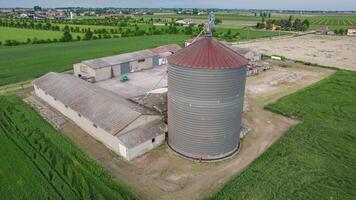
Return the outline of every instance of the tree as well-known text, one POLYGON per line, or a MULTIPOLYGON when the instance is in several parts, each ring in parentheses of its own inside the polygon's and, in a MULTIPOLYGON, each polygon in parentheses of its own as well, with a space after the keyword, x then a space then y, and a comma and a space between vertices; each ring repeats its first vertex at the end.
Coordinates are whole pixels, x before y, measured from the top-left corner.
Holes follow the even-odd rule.
POLYGON ((93 36, 93 32, 89 29, 87 29, 84 36, 84 40, 91 40, 93 36))
POLYGON ((215 24, 217 25, 223 22, 222 21, 220 18, 219 18, 215 18, 215 24))
POLYGON ((305 19, 302 23, 304 31, 308 29, 309 29, 310 25, 310 23, 308 19, 305 19))
POLYGON ((198 9, 194 8, 192 13, 194 14, 192 15, 198 15, 198 9))
POLYGON ((34 11, 41 11, 43 9, 39 6, 34 6, 33 10, 34 8, 34 11))
POLYGON ((293 29, 297 31, 302 31, 303 30, 303 26, 301 20, 298 18, 294 21, 293 25, 293 29))
POLYGON ((63 35, 61 39, 61 41, 66 42, 72 41, 73 39, 73 38, 69 31, 65 31, 64 30, 63 35))
POLYGON ((268 18, 271 18, 271 13, 268 13, 268 18))

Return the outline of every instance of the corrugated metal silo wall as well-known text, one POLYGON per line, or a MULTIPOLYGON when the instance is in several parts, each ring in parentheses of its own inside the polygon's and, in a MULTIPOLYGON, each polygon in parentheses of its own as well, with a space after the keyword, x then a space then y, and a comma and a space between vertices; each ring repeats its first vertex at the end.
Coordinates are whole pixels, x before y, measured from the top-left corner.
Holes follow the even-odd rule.
POLYGON ((169 146, 179 153, 191 158, 202 159, 218 159, 228 156, 236 151, 239 147, 239 139, 245 88, 246 76, 246 67, 223 70, 215 70, 184 68, 172 65, 169 65, 168 74, 168 85, 169 89, 168 96, 168 125, 169 129, 168 136, 168 140, 169 146))

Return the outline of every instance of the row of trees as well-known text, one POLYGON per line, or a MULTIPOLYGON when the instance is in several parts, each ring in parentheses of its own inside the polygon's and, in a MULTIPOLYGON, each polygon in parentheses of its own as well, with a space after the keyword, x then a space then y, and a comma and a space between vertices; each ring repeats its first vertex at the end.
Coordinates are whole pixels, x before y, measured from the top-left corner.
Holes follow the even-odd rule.
POLYGON ((85 32, 83 36, 79 36, 73 37, 72 32, 72 27, 66 26, 63 29, 63 35, 58 39, 38 39, 36 38, 32 39, 28 38, 26 42, 21 42, 14 40, 6 40, 3 46, 13 46, 27 44, 37 44, 48 43, 63 42, 67 42, 85 40, 90 40, 105 39, 136 36, 150 35, 173 34, 183 34, 190 35, 194 36, 199 34, 203 27, 202 25, 195 27, 190 26, 188 27, 182 27, 174 24, 170 24, 166 27, 162 28, 156 28, 155 26, 149 27, 146 29, 140 29, 137 25, 132 29, 119 29, 116 34, 111 34, 105 28, 98 32, 97 30, 92 31, 90 28, 85 29, 85 32))
POLYGON ((275 26, 277 30, 292 31, 305 31, 309 29, 310 25, 310 23, 308 19, 302 20, 298 18, 294 20, 292 16, 290 16, 288 20, 286 19, 277 20, 275 19, 270 19, 266 21, 265 22, 265 18, 262 18, 262 22, 261 23, 257 23, 256 28, 261 29, 271 29, 275 26))

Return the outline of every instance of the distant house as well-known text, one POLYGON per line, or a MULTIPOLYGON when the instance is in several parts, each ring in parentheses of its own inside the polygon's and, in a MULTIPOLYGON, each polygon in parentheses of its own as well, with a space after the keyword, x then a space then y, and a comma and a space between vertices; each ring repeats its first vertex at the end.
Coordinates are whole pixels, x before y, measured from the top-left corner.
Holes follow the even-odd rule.
POLYGON ((351 27, 353 28, 349 28, 347 34, 349 36, 356 36, 356 27, 351 27))
POLYGON ((185 19, 181 20, 177 20, 176 23, 177 24, 179 24, 185 26, 195 25, 197 23, 194 23, 192 19, 185 19))

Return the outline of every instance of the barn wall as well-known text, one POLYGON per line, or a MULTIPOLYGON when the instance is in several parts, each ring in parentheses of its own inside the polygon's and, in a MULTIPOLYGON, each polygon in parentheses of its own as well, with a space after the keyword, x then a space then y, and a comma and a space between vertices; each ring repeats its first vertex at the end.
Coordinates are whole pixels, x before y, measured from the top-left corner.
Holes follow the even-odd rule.
POLYGON ((121 75, 121 68, 120 70, 121 66, 119 63, 118 65, 116 65, 112 66, 113 72, 113 76, 116 77, 120 77, 121 75))
POLYGON ((144 62, 138 62, 137 60, 135 61, 130 62, 130 64, 131 72, 140 71, 145 69, 149 69, 153 67, 153 59, 152 57, 150 58, 146 58, 144 62))
POLYGON ((155 141, 153 144, 151 139, 139 145, 132 148, 128 149, 127 155, 127 159, 130 160, 131 160, 137 157, 142 155, 147 152, 160 145, 165 142, 165 134, 158 135, 160 136, 155 137, 155 141))
POLYGON ((95 77, 95 71, 86 65, 82 63, 77 63, 79 64, 75 64, 73 65, 74 75, 78 77, 80 75, 87 77, 95 77), (81 71, 81 66, 86 67, 87 71, 86 73, 81 71))
POLYGON ((101 81, 105 80, 113 78, 112 77, 112 68, 110 67, 105 67, 103 68, 95 69, 95 81, 101 81))
POLYGON ((79 117, 78 113, 70 108, 66 108, 64 104, 55 99, 51 96, 46 94, 45 93, 42 89, 37 88, 37 86, 34 86, 35 90, 35 94, 46 102, 51 106, 73 121, 75 123, 90 135, 96 139, 101 142, 110 149, 114 151, 116 153, 124 157, 128 156, 124 153, 123 155, 119 152, 125 152, 121 149, 126 149, 122 146, 120 151, 120 147, 121 146, 119 139, 104 130, 99 127, 95 128, 90 120, 87 119, 83 116, 79 117))

